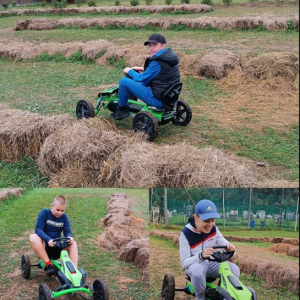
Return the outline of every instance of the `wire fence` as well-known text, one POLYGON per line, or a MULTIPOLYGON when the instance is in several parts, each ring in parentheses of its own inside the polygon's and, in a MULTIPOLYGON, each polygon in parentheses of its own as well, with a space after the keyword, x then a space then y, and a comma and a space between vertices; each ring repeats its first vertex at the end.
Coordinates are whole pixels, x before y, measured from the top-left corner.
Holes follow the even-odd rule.
POLYGON ((256 189, 212 188, 202 189, 204 188, 190 189, 170 188, 166 189, 162 188, 155 188, 150 190, 149 210, 151 213, 151 220, 154 216, 156 222, 162 222, 177 225, 185 225, 188 221, 189 217, 194 213, 194 204, 203 199, 208 199, 214 202, 221 218, 216 220, 216 224, 220 227, 235 228, 252 228, 256 229, 261 228, 278 228, 299 230, 299 212, 298 208, 299 204, 299 189, 256 189))

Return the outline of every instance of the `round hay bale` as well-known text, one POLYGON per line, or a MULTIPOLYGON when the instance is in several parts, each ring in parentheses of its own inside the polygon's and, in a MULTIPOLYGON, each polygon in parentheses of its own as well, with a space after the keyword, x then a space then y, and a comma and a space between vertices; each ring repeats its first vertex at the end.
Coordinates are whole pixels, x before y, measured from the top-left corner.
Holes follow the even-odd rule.
POLYGON ((12 198, 13 196, 16 197, 21 197, 23 193, 23 189, 21 188, 8 188, 10 189, 1 190, 0 193, 0 201, 6 200, 12 198))
POLYGON ((41 147, 48 136, 60 129, 70 126, 75 121, 71 116, 67 114, 52 116, 45 116, 29 112, 13 109, 4 109, 2 112, 2 116, 0 120, 0 159, 7 161, 15 161, 19 160, 24 156, 36 159, 40 152, 41 147))
POLYGON ((111 250, 115 250, 120 249, 126 245, 133 240, 138 239, 140 238, 139 234, 132 230, 130 227, 116 223, 114 223, 109 227, 107 227, 100 237, 99 240, 99 245, 107 249, 111 250))
POLYGON ((198 54, 184 55, 180 54, 182 55, 179 55, 180 59, 179 65, 180 73, 183 75, 195 75, 200 73, 201 72, 200 63, 201 56, 198 54))
POLYGON ((22 21, 18 21, 14 24, 13 29, 14 31, 18 31, 27 30, 29 25, 31 21, 32 20, 20 20, 22 21))
POLYGON ((198 75, 207 77, 212 78, 220 79, 226 76, 228 71, 228 70, 233 69, 238 60, 238 56, 231 52, 231 51, 219 49, 214 51, 213 52, 203 56, 200 60, 200 70, 198 75))
POLYGON ((57 29, 58 27, 58 21, 54 20, 52 20, 44 18, 39 18, 41 19, 32 19, 29 23, 27 27, 28 30, 50 30, 57 29))
POLYGON ((135 261, 134 259, 134 264, 141 268, 146 268, 149 264, 149 248, 141 248, 136 252, 135 261))
POLYGON ((287 256, 299 257, 299 246, 295 247, 294 245, 281 243, 279 244, 277 244, 270 247, 270 249, 272 252, 284 254, 289 255, 287 256))
POLYGON ((278 76, 290 79, 290 80, 295 81, 298 73, 299 73, 299 56, 293 53, 279 52, 281 53, 268 53, 262 54, 256 57, 248 56, 243 57, 240 62, 242 68, 244 72, 255 76, 262 79, 268 79, 273 78, 278 76))
POLYGON ((103 222, 104 226, 108 227, 112 225, 114 223, 118 223, 125 226, 130 226, 131 224, 131 219, 130 215, 125 215, 121 213, 110 213, 106 215, 106 216, 103 220, 103 222))

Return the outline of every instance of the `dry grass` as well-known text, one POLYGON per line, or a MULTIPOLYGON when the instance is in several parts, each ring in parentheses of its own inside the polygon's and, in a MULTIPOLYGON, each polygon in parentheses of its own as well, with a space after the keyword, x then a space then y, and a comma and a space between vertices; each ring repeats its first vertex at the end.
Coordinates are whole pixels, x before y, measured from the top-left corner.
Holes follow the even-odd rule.
POLYGON ((21 197, 23 193, 23 189, 19 188, 8 188, 10 189, 1 190, 0 193, 0 201, 1 201, 9 199, 14 196, 17 197, 21 197))
POLYGON ((295 246, 289 244, 279 243, 281 244, 277 244, 270 247, 270 251, 277 253, 289 255, 287 256, 298 257, 299 257, 299 245, 295 247, 295 246))
POLYGON ((14 109, 4 109, 2 112, 2 116, 0 120, 0 159, 6 161, 15 161, 19 160, 24 156, 30 157, 35 159, 39 154, 42 146, 46 138, 53 133, 62 128, 65 128, 73 124, 74 120, 70 115, 65 114, 57 116, 46 116, 14 109))

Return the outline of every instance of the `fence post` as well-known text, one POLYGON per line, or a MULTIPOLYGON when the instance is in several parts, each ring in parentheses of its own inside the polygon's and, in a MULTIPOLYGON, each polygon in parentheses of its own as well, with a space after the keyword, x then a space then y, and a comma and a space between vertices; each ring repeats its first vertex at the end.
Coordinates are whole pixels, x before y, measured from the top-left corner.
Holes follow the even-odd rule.
POLYGON ((168 214, 167 203, 167 188, 164 188, 164 213, 165 225, 168 225, 169 218, 168 214))
POLYGON ((252 194, 252 188, 250 188, 250 193, 249 204, 248 219, 248 228, 250 228, 250 218, 251 208, 252 194))
POLYGON ((225 190, 223 187, 223 228, 225 231, 225 190))
POLYGON ((295 233, 297 230, 298 217, 299 203, 299 197, 298 197, 296 210, 296 214, 295 227, 295 233))

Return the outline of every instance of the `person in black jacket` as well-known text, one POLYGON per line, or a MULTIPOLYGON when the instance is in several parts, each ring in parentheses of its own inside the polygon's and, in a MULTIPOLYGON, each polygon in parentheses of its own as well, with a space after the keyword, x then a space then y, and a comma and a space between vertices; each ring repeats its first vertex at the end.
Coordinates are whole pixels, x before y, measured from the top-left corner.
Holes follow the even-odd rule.
POLYGON ((164 93, 174 84, 180 82, 180 75, 178 67, 179 59, 176 53, 171 49, 166 47, 166 40, 163 35, 156 33, 151 35, 144 45, 149 47, 151 57, 147 58, 143 67, 134 67, 130 68, 128 67, 124 69, 124 73, 128 74, 131 78, 122 78, 119 83, 118 102, 118 110, 111 115, 114 119, 119 120, 127 117, 131 114, 128 111, 127 106, 129 95, 132 94, 149 105, 157 107, 164 107, 161 100, 164 93))

